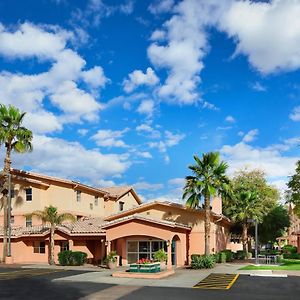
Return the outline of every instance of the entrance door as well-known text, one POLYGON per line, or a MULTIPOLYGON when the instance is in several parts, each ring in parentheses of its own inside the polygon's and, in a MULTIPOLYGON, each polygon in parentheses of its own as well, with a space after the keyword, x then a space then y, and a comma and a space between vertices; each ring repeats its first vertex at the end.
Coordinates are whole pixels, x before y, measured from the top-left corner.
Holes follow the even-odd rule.
POLYGON ((174 240, 172 240, 171 249, 171 257, 172 265, 174 265, 175 267, 176 263, 176 241, 174 240))

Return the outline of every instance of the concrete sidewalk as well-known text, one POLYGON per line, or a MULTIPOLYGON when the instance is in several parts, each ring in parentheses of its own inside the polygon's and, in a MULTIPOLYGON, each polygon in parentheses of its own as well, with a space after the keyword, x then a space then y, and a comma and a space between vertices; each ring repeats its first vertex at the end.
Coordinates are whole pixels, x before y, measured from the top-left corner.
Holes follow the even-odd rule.
POLYGON ((159 279, 159 280, 124 278, 115 278, 111 276, 112 272, 111 270, 106 270, 102 272, 91 272, 78 275, 72 276, 56 279, 54 281, 86 282, 101 283, 112 284, 117 285, 140 286, 172 287, 191 288, 200 281, 212 273, 219 273, 236 274, 238 269, 245 265, 243 264, 221 264, 223 265, 218 265, 213 269, 191 270, 193 269, 176 269, 175 274, 167 278, 159 279))

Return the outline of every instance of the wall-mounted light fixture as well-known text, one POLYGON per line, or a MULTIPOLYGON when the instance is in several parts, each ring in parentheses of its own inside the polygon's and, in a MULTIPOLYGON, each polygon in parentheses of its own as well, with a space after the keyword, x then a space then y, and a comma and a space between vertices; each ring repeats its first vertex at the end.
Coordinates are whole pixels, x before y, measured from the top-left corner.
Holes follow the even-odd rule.
POLYGON ((109 245, 109 241, 105 241, 105 246, 108 246, 109 245))
POLYGON ((170 245, 170 240, 167 240, 166 244, 168 248, 170 245))

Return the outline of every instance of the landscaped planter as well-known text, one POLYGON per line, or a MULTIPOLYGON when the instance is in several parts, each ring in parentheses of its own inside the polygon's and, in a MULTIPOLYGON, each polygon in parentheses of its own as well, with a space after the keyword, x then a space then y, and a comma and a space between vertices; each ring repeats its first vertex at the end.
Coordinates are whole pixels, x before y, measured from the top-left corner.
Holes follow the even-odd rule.
POLYGON ((130 272, 148 273, 155 273, 160 272, 160 264, 159 262, 157 263, 144 264, 140 264, 134 263, 136 264, 130 264, 130 272))

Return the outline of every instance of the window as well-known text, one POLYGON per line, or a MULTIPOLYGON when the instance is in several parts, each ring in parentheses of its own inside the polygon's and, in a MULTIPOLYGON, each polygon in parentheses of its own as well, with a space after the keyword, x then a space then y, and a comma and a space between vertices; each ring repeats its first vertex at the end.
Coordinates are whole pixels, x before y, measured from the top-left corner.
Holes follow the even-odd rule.
POLYGON ((119 205, 119 211, 123 211, 124 209, 124 202, 121 202, 120 200, 119 205))
POLYGON ((61 253, 63 251, 69 250, 69 242, 67 241, 62 241, 60 245, 60 249, 61 253))
POLYGON ((10 223, 13 224, 14 224, 14 216, 11 216, 10 219, 10 223))
POLYGON ((98 206, 98 200, 99 200, 98 196, 95 196, 94 205, 97 206, 98 206))
POLYGON ((134 263, 142 258, 154 259, 153 258, 154 252, 158 251, 160 249, 164 249, 166 252, 167 250, 166 242, 164 241, 159 240, 155 241, 151 240, 153 241, 128 241, 127 244, 127 258, 128 264, 133 263, 134 263))
POLYGON ((93 203, 90 203, 90 209, 93 210, 93 203))
POLYGON ((76 190, 78 191, 76 191, 76 196, 77 202, 80 202, 81 200, 81 191, 76 190))
POLYGON ((45 253, 45 242, 34 241, 33 248, 34 251, 32 252, 37 253, 41 253, 41 254, 45 253))
POLYGON ((77 221, 80 221, 82 217, 83 216, 77 215, 77 221))
POLYGON ((25 189, 26 195, 26 201, 32 201, 32 188, 27 188, 25 189))
POLYGON ((26 227, 31 227, 32 225, 32 218, 30 217, 26 217, 26 227))

